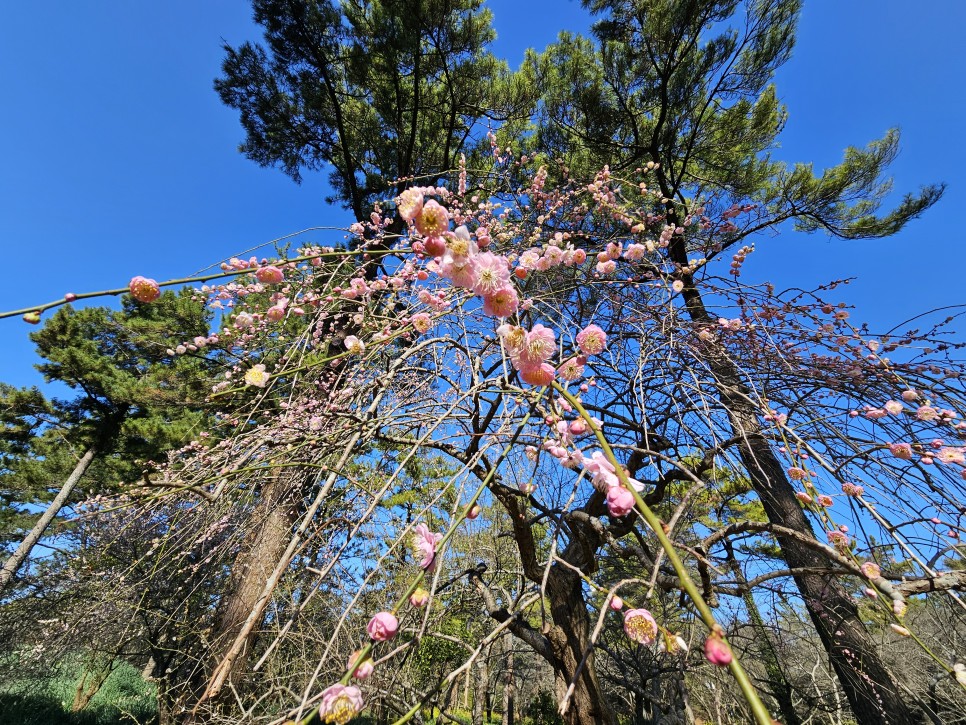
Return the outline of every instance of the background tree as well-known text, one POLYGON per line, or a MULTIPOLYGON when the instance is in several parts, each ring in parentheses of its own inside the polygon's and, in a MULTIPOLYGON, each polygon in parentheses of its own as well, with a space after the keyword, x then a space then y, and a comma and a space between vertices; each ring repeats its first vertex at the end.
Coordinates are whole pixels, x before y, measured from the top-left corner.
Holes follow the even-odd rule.
MULTIPOLYGON (((1 474, 7 501, 5 515, 31 531, 5 563, 0 580, 0 588, 6 586, 62 507, 75 498, 73 491, 84 480, 86 493, 110 494, 123 483, 139 480, 151 461, 160 462, 165 452, 192 439, 203 420, 202 402, 205 392, 204 358, 175 355, 171 348, 186 336, 207 338, 208 316, 186 292, 180 296, 168 292, 152 305, 144 305, 127 297, 120 312, 101 307, 76 310, 68 306, 58 311, 32 338, 43 361, 37 366, 48 382, 58 382, 77 394, 73 399, 46 399, 37 389, 17 390, 6 386, 3 391, 2 420, 9 436, 1 474), (28 515, 23 507, 49 505, 43 515, 28 515)), ((19 534, 9 529, 4 534, 11 539, 19 534)))

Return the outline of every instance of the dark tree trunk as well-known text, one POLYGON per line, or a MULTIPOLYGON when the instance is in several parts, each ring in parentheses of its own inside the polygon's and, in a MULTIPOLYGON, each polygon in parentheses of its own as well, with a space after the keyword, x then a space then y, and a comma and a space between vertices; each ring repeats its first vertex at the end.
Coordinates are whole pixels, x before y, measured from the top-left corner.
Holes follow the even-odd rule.
MULTIPOLYGON (((896 680, 880 656, 852 600, 831 572, 827 574, 798 574, 794 579, 859 725, 903 725, 922 721, 922 712, 902 697, 896 680)), ((739 454, 753 488, 760 500, 770 523, 794 530, 804 537, 816 539, 811 524, 796 497, 783 465, 762 433, 757 411, 752 402, 755 397, 744 381, 734 361, 721 348, 711 347, 706 361, 715 377, 721 402, 728 415, 733 434, 739 438, 739 454)), ((828 560, 820 553, 797 538, 779 535, 777 539, 785 561, 791 569, 831 569, 828 560)), ((692 286, 684 291, 691 320, 703 324, 713 324, 699 292, 692 286)), ((674 256, 687 260, 681 237, 671 247, 674 256)))
MULTIPOLYGON (((252 520, 259 522, 246 539, 246 547, 239 551, 234 560, 227 589, 219 604, 210 636, 210 646, 204 668, 199 667, 188 694, 192 701, 186 708, 183 724, 204 722, 203 716, 194 709, 205 703, 204 691, 210 677, 223 661, 257 605, 266 584, 279 562, 290 540, 293 525, 298 513, 293 501, 292 478, 279 476, 269 480, 252 514, 252 520)), ((247 634, 244 649, 229 663, 226 683, 233 682, 240 686, 240 678, 246 671, 253 644, 260 630, 260 623, 247 634)))
POLYGON ((591 625, 582 591, 582 581, 576 573, 555 564, 548 578, 547 592, 554 624, 547 636, 556 662, 551 662, 554 669, 557 702, 561 704, 572 682, 574 687, 567 710, 562 719, 569 725, 616 725, 616 719, 607 702, 596 674, 594 652, 590 645, 591 625), (580 665, 586 651, 587 659, 580 665))

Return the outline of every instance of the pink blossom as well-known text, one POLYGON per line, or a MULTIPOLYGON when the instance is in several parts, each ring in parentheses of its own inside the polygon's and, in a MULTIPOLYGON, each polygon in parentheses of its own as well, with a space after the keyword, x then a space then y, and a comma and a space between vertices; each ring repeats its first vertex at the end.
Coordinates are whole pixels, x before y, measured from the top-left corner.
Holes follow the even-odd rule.
POLYGON ((483 310, 485 314, 495 317, 502 318, 508 317, 517 311, 520 303, 516 289, 509 282, 506 286, 501 288, 490 295, 484 298, 483 310))
POLYGON ((931 406, 920 406, 916 412, 916 419, 923 421, 932 421, 939 418, 939 411, 935 408, 931 406))
POLYGON ((537 365, 521 367, 519 371, 520 377, 522 381, 530 385, 537 386, 549 386, 553 381, 557 371, 548 363, 542 363, 537 365))
POLYGON ((409 319, 413 327, 418 333, 422 334, 428 331, 432 325, 432 318, 426 313, 416 313, 409 319))
POLYGON ((591 475, 592 482, 597 489, 606 492, 610 487, 619 485, 619 479, 616 474, 616 470, 613 465, 609 462, 601 451, 595 451, 588 460, 586 457, 583 462, 585 470, 591 475))
POLYGON ((867 578, 871 579, 878 578, 881 574, 880 566, 873 562, 866 562, 861 565, 862 572, 867 578))
POLYGON ((548 328, 541 324, 536 324, 526 335, 525 341, 516 352, 516 356, 511 353, 514 365, 518 369, 529 367, 538 366, 546 361, 556 351, 555 340, 555 335, 552 329, 548 328))
POLYGON ((795 495, 798 500, 804 504, 808 505, 813 503, 814 500, 812 496, 806 492, 796 492, 795 495))
POLYGON ((616 269, 616 262, 612 260, 602 262, 598 262, 596 266, 596 270, 599 274, 604 275, 608 275, 613 273, 616 269))
POLYGON ((656 621, 652 614, 648 610, 641 608, 628 610, 624 615, 624 630, 629 639, 639 644, 645 645, 649 645, 653 643, 657 637, 658 629, 656 621))
POLYGON ((901 395, 902 400, 907 402, 911 402, 915 401, 918 397, 918 392, 913 389, 908 389, 903 391, 901 395))
POLYGON ((891 443, 888 447, 891 454, 903 460, 911 460, 913 453, 910 443, 891 443))
POLYGON ((569 430, 572 435, 582 435, 587 432, 588 428, 586 421, 582 418, 578 418, 569 423, 569 430))
POLYGON ((365 349, 365 344, 357 337, 349 334, 344 340, 344 345, 349 352, 353 354, 361 354, 365 349))
POLYGON ((846 547, 849 543, 849 539, 847 535, 840 531, 828 531, 827 535, 829 542, 838 548, 846 547))
POLYGON ((596 355, 601 353, 604 349, 606 345, 607 337, 606 333, 598 326, 594 324, 590 324, 577 334, 576 341, 579 348, 585 355, 596 355))
POLYGON ((713 665, 720 667, 725 667, 731 664, 733 656, 730 649, 719 634, 713 632, 706 640, 704 646, 704 653, 707 661, 713 665))
POLYGON ((425 523, 421 523, 416 526, 413 542, 414 547, 418 552, 422 554, 423 559, 420 565, 423 569, 429 570, 434 566, 436 553, 436 549, 438 542, 444 538, 442 534, 431 532, 425 523))
POLYGON ((400 216, 407 221, 412 221, 419 215, 423 207, 423 192, 417 188, 409 188, 402 193, 396 200, 397 210, 400 216))
POLYGON ((798 467, 791 467, 787 469, 788 476, 793 480, 803 480, 808 477, 808 473, 805 469, 798 467))
POLYGON ((855 484, 849 483, 842 483, 842 489, 843 493, 849 496, 857 497, 863 495, 864 491, 864 487, 855 484))
POLYGON ((414 221, 417 229, 420 233, 429 238, 436 237, 440 237, 448 229, 449 217, 448 211, 434 200, 430 200, 423 203, 422 207, 414 217, 414 221))
POLYGON ((337 725, 345 725, 362 711, 363 705, 363 699, 360 691, 357 687, 335 684, 323 691, 321 703, 319 707, 319 714, 323 723, 337 725))
POLYGON ((561 365, 558 370, 560 377, 569 382, 576 380, 583 376, 584 372, 584 367, 579 358, 570 358, 561 365))
POLYGON ((827 508, 833 506, 833 500, 831 496, 825 494, 818 496, 817 502, 821 506, 827 508))
POLYGON ((610 515, 616 517, 623 517, 633 511, 635 504, 635 500, 631 492, 622 486, 617 485, 609 487, 606 497, 606 501, 610 515))
POLYGON ((357 650, 350 655, 347 664, 347 669, 352 673, 352 677, 362 680, 366 679, 371 675, 374 670, 374 664, 371 658, 367 657, 360 663, 356 666, 361 654, 361 650, 357 650))
POLYGON ((279 268, 272 265, 259 267, 255 274, 257 281, 263 284, 277 284, 282 282, 284 278, 284 272, 279 268))
POLYGON ((644 245, 636 243, 631 243, 623 253, 624 258, 629 261, 638 261, 644 258, 647 252, 647 248, 644 245))
POLYGON ((905 409, 902 403, 898 401, 890 400, 885 403, 883 407, 889 414, 894 415, 899 415, 905 409))
POLYGON ((155 280, 141 276, 136 276, 130 280, 129 287, 131 296, 136 300, 143 303, 150 303, 155 301, 159 298, 161 293, 159 285, 155 280))
POLYGON ((622 611, 624 604, 623 600, 619 596, 615 594, 610 599, 608 604, 610 608, 615 611, 622 611))
POLYGON ((492 254, 487 251, 476 255, 476 282, 472 290, 482 297, 490 297, 509 285, 510 275, 509 265, 505 257, 492 254))
POLYGON ((966 458, 961 448, 943 447, 939 451, 936 457, 941 463, 950 464, 957 464, 962 465, 966 464, 966 458))
POLYGON ((371 639, 375 641, 387 641, 395 637, 398 630, 399 624, 397 619, 391 612, 383 611, 376 614, 370 621, 367 626, 367 632, 371 639))

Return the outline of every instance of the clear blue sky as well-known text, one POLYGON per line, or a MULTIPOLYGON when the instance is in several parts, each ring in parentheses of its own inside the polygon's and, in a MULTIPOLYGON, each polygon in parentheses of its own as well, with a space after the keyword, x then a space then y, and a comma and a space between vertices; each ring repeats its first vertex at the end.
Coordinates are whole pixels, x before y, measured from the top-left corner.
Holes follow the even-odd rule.
MULTIPOLYGON (((0 248, 5 267, 0 292, 0 310, 19 308, 74 292, 123 286, 135 273, 160 279, 187 275, 218 260, 300 228, 350 223, 342 211, 325 206, 324 177, 309 177, 300 188, 277 170, 260 168, 236 152, 243 135, 235 112, 223 107, 211 87, 222 60, 221 39, 234 45, 260 36, 245 0, 97 0, 90 2, 0 4, 0 130, 0 248)), ((895 125, 904 129, 903 152, 894 169, 897 191, 944 179, 951 187, 942 203, 896 238, 843 244, 820 236, 791 235, 759 241, 760 253, 749 260, 746 280, 774 280, 779 286, 816 284, 833 277, 860 276, 847 298, 861 305, 855 319, 895 322, 932 306, 966 302, 961 276, 965 259, 960 210, 966 208, 966 159, 962 133, 965 1, 935 0, 918 11, 905 0, 806 0, 795 55, 775 81, 791 115, 780 154, 790 160, 814 161, 818 168, 838 162, 846 145, 862 145, 895 125)), ((571 0, 490 0, 499 37, 495 51, 517 66, 527 46, 542 48, 562 29, 584 29, 588 23, 578 3, 571 0)), ((27 326, 18 319, 0 320, 0 380, 19 385, 40 383, 27 326)))

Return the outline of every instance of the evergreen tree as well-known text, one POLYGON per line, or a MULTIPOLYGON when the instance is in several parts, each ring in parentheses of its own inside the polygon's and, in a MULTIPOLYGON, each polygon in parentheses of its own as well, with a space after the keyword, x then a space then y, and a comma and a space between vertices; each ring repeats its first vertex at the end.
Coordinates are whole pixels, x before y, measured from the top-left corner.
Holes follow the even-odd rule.
POLYGON ((2 568, 0 588, 8 583, 57 514, 68 502, 77 500, 76 489, 83 480, 86 494, 111 494, 123 484, 140 481, 150 461, 160 462, 165 452, 188 441, 204 419, 205 369, 209 361, 202 355, 177 355, 172 349, 185 339, 208 336, 208 316, 188 290, 180 295, 168 292, 150 306, 125 297, 121 311, 100 307, 77 310, 69 306, 62 308, 31 336, 43 361, 37 367, 49 383, 58 383, 76 394, 71 398, 47 398, 37 389, 0 388, 0 418, 5 428, 5 441, 0 462, 0 490, 4 491, 0 533, 7 542, 19 539, 29 532, 2 568), (30 509, 47 506, 43 514, 30 513, 30 509))

